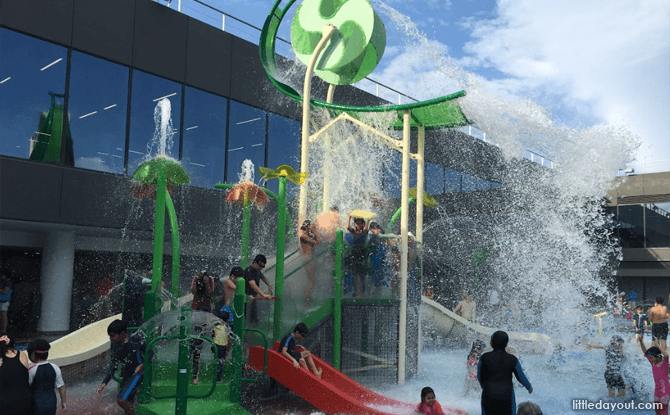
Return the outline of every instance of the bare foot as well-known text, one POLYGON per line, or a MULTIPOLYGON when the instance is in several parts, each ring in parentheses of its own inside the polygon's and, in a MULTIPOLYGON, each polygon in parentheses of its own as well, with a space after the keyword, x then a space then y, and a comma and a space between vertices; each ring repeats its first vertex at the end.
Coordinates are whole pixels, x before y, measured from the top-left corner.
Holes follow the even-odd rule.
POLYGON ((197 385, 199 384, 199 380, 198 377, 195 377, 192 382, 192 384, 197 385))
POLYGON ((317 368, 316 371, 316 376, 319 378, 323 377, 322 376, 322 370, 321 368, 317 368))

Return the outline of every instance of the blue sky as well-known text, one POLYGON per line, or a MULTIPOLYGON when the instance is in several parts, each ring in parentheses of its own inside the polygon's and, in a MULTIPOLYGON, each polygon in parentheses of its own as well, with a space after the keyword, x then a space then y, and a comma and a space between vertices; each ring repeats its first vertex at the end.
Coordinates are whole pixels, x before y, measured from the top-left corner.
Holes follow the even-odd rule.
MULTIPOLYGON (((388 34, 386 51, 380 65, 369 77, 420 99, 431 98, 458 90, 459 86, 448 80, 435 62, 441 60, 464 70, 491 95, 513 102, 520 99, 531 99, 547 110, 555 124, 575 128, 587 128, 599 124, 623 125, 640 138, 637 162, 670 161, 670 3, 666 0, 556 0, 548 2, 527 0, 371 0, 374 8, 384 21, 388 34), (396 11, 407 18, 416 26, 407 31, 390 17, 396 11), (410 33, 421 33, 421 38, 413 37, 410 33)), ((274 0, 202 0, 216 8, 257 26, 261 27, 274 0)), ((190 0, 182 0, 183 11, 191 15, 199 7, 190 0)), ((284 21, 282 37, 288 38, 289 23, 284 21)), ((177 8, 177 0, 172 0, 171 8, 177 8)))

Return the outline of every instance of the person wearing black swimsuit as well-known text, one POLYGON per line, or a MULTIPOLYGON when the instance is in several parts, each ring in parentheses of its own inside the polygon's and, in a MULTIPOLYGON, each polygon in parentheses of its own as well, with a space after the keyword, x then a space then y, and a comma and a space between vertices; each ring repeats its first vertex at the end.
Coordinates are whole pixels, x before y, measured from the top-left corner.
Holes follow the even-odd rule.
POLYGON ((533 390, 531 384, 525 375, 517 358, 513 355, 505 351, 509 338, 505 331, 497 331, 492 335, 490 345, 495 350, 483 354, 478 365, 477 378, 483 389, 481 399, 482 415, 516 415, 516 406, 514 390, 512 380, 512 374, 525 386, 530 394, 533 390))

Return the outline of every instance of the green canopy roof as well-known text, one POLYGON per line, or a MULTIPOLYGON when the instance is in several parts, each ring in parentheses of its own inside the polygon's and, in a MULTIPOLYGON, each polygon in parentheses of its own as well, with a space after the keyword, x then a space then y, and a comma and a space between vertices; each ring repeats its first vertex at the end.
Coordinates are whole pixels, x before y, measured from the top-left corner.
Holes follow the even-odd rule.
MULTIPOLYGON (((315 100, 310 101, 311 105, 328 109, 334 116, 345 112, 353 117, 362 121, 362 114, 368 112, 386 112, 393 111, 397 112, 397 118, 392 124, 392 129, 403 130, 403 112, 411 109, 412 117, 411 125, 413 129, 422 126, 429 130, 458 127, 473 124, 465 117, 455 100, 466 95, 464 90, 454 94, 421 102, 399 105, 363 107, 337 104, 330 104, 323 101, 315 100)), ((291 87, 275 79, 273 75, 278 71, 276 63, 275 50, 276 36, 282 19, 296 0, 290 0, 282 10, 278 7, 283 0, 277 0, 270 12, 263 27, 259 44, 260 59, 270 80, 280 91, 299 102, 303 102, 300 94, 291 87)))

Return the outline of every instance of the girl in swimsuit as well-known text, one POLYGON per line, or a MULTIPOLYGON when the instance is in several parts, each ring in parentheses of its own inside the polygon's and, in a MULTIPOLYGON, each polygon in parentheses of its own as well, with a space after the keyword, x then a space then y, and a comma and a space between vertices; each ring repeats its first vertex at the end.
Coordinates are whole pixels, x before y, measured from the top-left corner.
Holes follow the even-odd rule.
POLYGON ((649 361, 651 365, 655 384, 654 399, 655 404, 660 403, 661 408, 655 408, 656 414, 661 415, 668 415, 668 405, 670 398, 670 383, 668 380, 668 375, 669 363, 667 351, 654 346, 648 349, 645 347, 643 338, 640 336, 639 341, 642 352, 649 361))
POLYGON ((477 368, 479 361, 479 359, 485 347, 485 343, 480 340, 474 341, 470 352, 468 355, 466 364, 467 366, 467 371, 464 384, 464 391, 463 396, 467 396, 470 391, 473 390, 477 391, 480 387, 477 378, 477 368))

